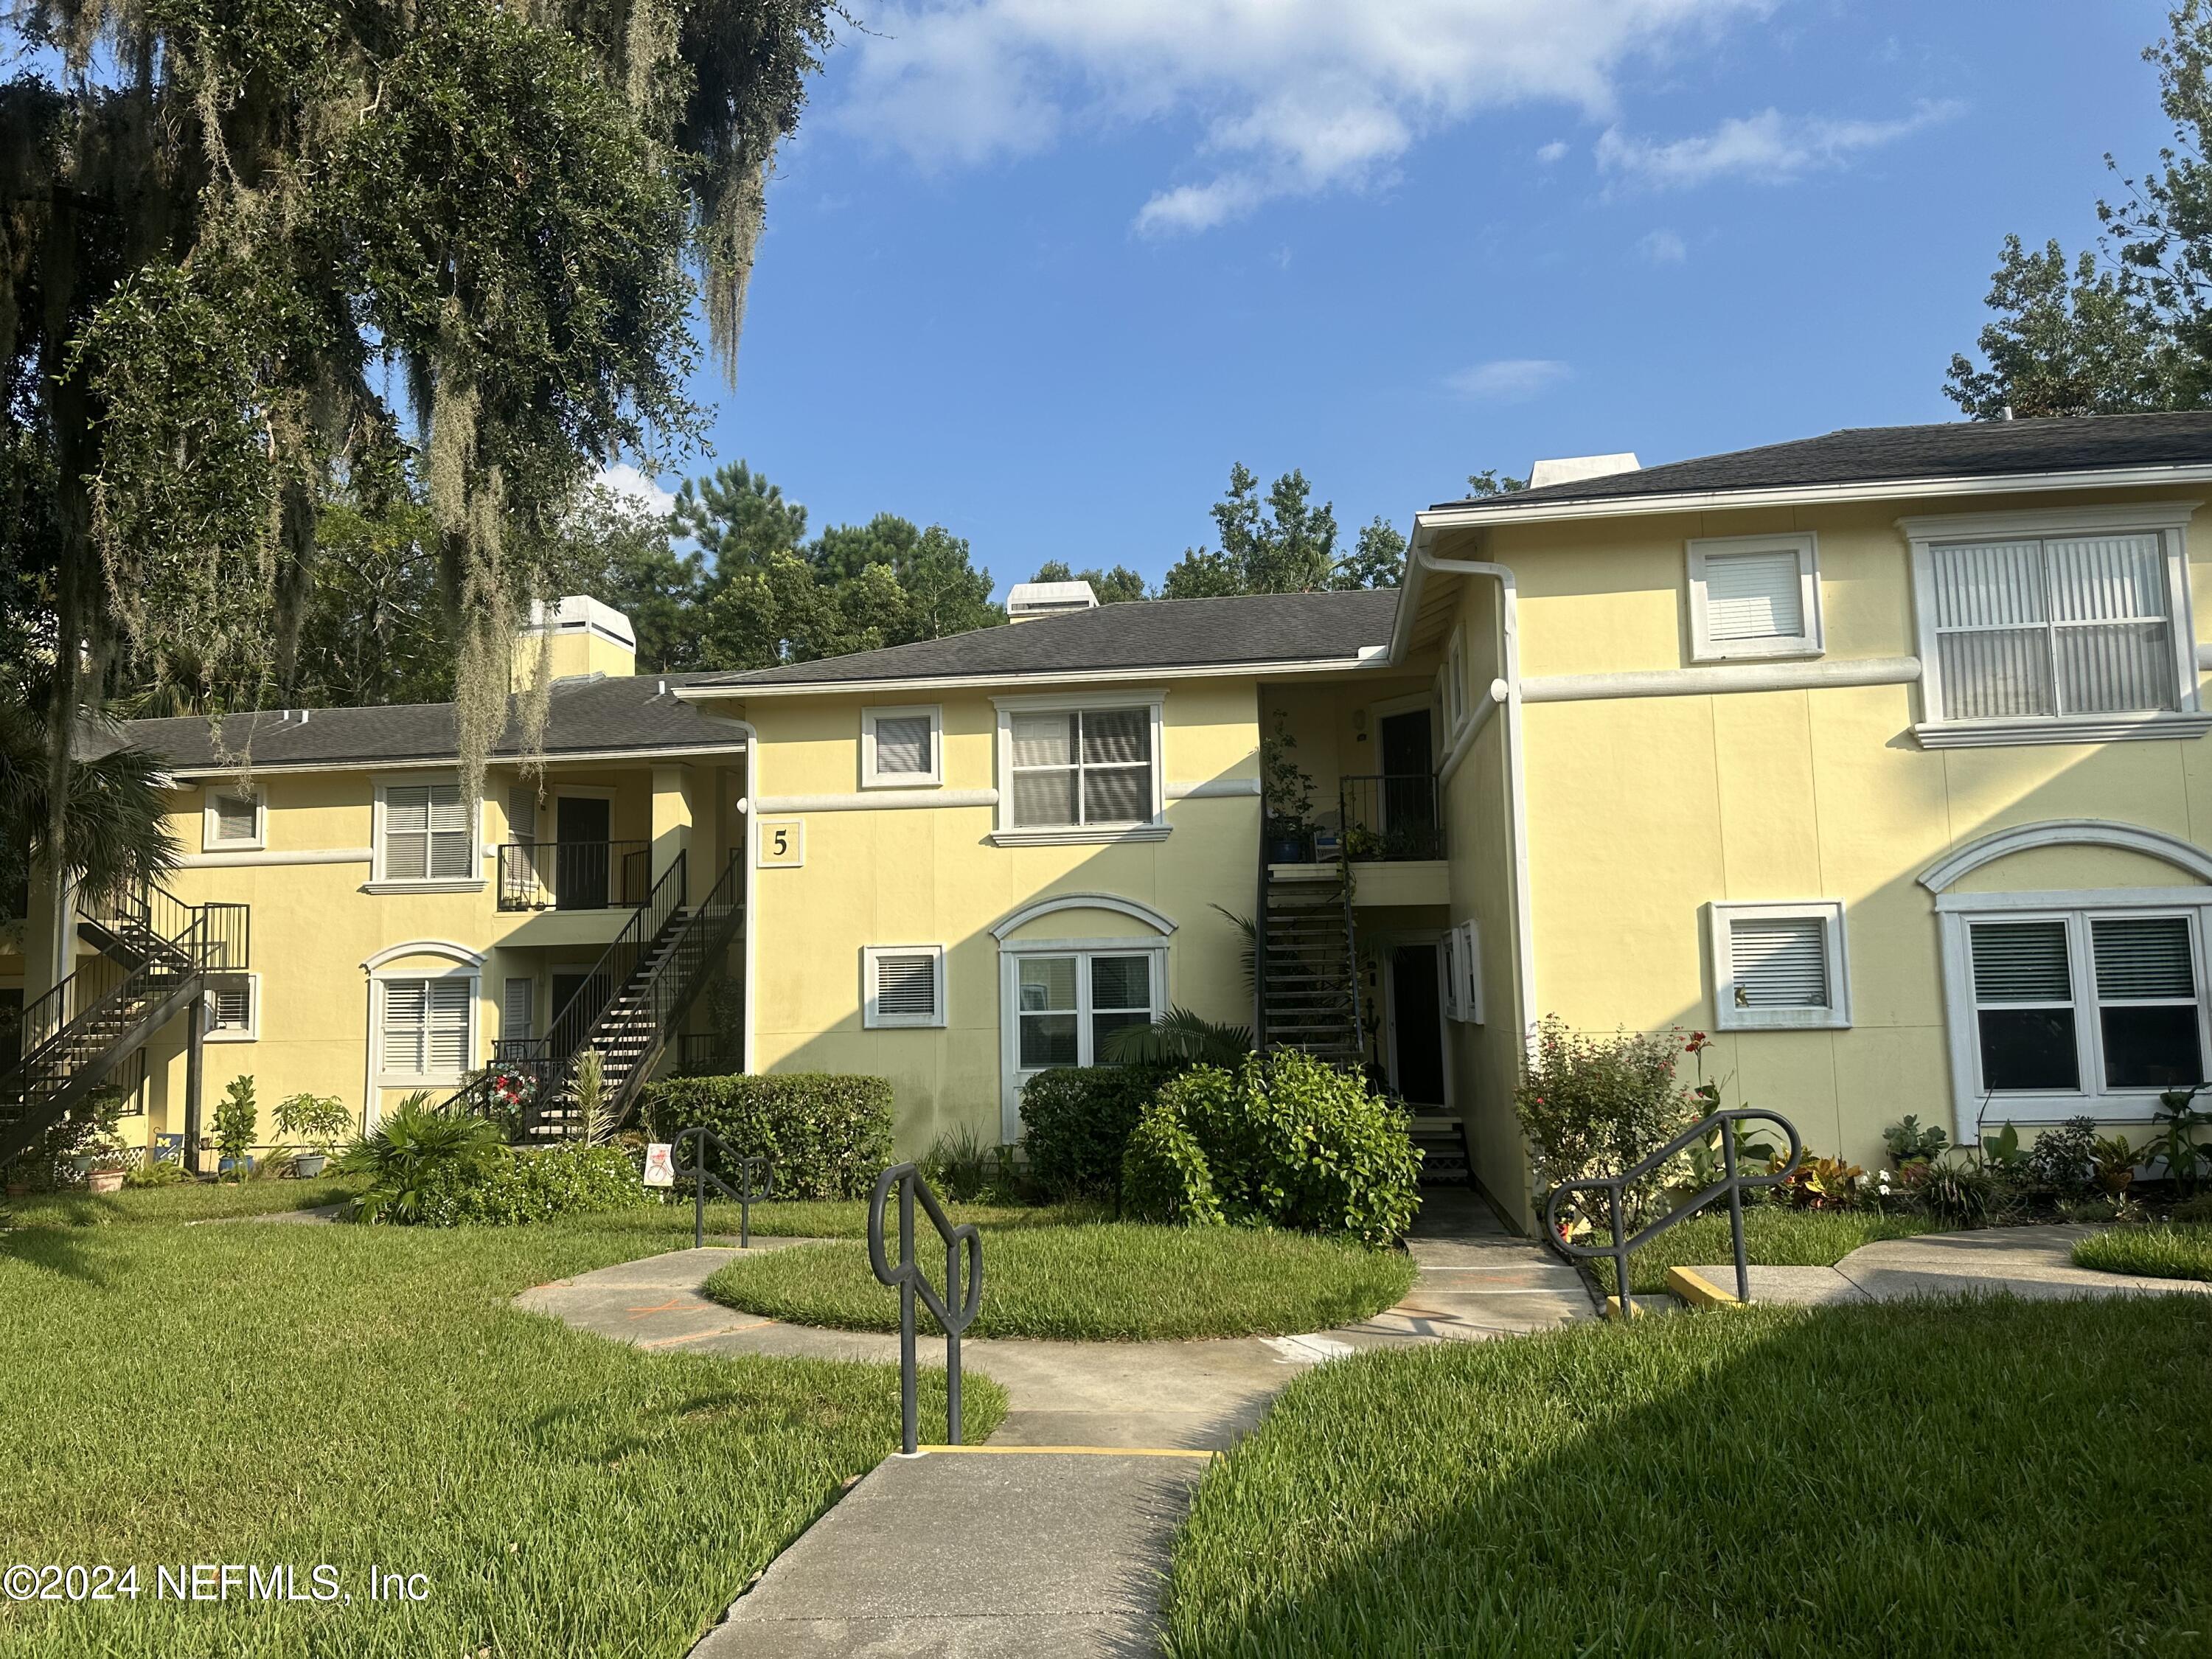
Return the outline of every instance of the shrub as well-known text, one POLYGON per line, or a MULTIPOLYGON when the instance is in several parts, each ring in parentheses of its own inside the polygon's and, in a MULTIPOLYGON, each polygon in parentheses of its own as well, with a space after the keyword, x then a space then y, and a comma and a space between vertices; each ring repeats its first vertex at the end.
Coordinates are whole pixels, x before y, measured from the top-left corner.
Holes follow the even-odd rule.
POLYGON ((149 1156, 125 1170, 123 1184, 129 1188, 149 1188, 180 1184, 189 1178, 181 1163, 170 1159, 156 1159, 149 1156))
POLYGON ((2027 1169, 2035 1186, 2062 1199, 2087 1198, 2095 1188, 2095 1162, 2099 1139, 2097 1119, 2085 1115, 2074 1117, 2042 1132, 2027 1155, 2027 1169))
POLYGON ((326 1154, 350 1134, 355 1121, 351 1109, 340 1098, 301 1092, 279 1102, 273 1113, 276 1133, 287 1139, 301 1138, 312 1149, 326 1154))
POLYGON ((1906 1164, 1929 1162, 1942 1155, 1949 1145, 1948 1133, 1937 1125, 1921 1126, 1916 1114, 1906 1115, 1884 1130, 1882 1138, 1894 1161, 1900 1168, 1906 1164))
POLYGON ((1311 1232, 1347 1234, 1373 1245, 1402 1237, 1418 1206, 1419 1152, 1413 1147, 1403 1109, 1370 1092, 1362 1079, 1294 1050, 1249 1058, 1233 1073, 1201 1066, 1166 1082, 1145 1109, 1125 1158, 1124 1203, 1135 1214, 1161 1218, 1279 1225, 1311 1232))
POLYGON ((349 1146, 338 1164, 342 1170, 370 1176, 370 1186, 354 1200, 353 1218, 364 1222, 410 1224, 421 1220, 424 1204, 443 1178, 439 1172, 447 1166, 470 1166, 488 1162, 507 1149, 499 1127, 483 1119, 441 1113, 430 1104, 428 1095, 416 1092, 380 1121, 374 1130, 349 1146))
POLYGON ((234 1077, 213 1114, 213 1135, 220 1158, 234 1161, 233 1175, 243 1175, 243 1162, 254 1145, 258 1132, 258 1106, 256 1102, 254 1079, 250 1074, 234 1077))
POLYGON ((641 1164, 628 1149, 618 1146, 575 1143, 540 1149, 495 1146, 478 1158, 443 1162, 431 1168, 422 1182, 415 1221, 425 1226, 529 1224, 560 1217, 627 1207, 651 1201, 641 1181, 641 1164))
POLYGON ((751 1156, 768 1159, 775 1197, 798 1199, 856 1198, 867 1195, 877 1176, 892 1162, 891 1130, 892 1090, 887 1079, 873 1076, 797 1073, 678 1078, 649 1086, 642 1111, 655 1139, 670 1142, 683 1130, 699 1126, 711 1130, 723 1142, 715 1172, 734 1181, 736 1161, 751 1156))
POLYGON ((1951 1224, 1972 1228, 1985 1225, 1997 1208, 2000 1196, 1997 1180, 1986 1170, 1971 1164, 1932 1164, 1918 1187, 1918 1195, 1931 1215, 1951 1224))
MULTIPOLYGON (((1577 1180, 1613 1175, 1631 1168, 1693 1122, 1698 1115, 1689 1095, 1675 1081, 1674 1068, 1682 1046, 1671 1036, 1622 1031, 1606 1038, 1572 1031, 1559 1016, 1548 1016, 1540 1026, 1537 1052, 1516 1093, 1516 1113, 1531 1143, 1540 1192, 1577 1180)), ((1662 1206, 1668 1172, 1662 1170, 1624 1193, 1624 1224, 1634 1227, 1662 1206)))
POLYGON ((1019 1110, 1024 1128, 1022 1144, 1032 1179, 1047 1196, 1054 1200, 1085 1195, 1114 1198, 1121 1193, 1125 1152, 1139 1116, 1162 1085, 1181 1068, 1164 1066, 1132 1065, 1059 1068, 1038 1073, 1023 1090, 1019 1110))
POLYGON ((1004 1201, 1014 1186, 1007 1148, 987 1141, 970 1127, 964 1126, 937 1135, 927 1152, 916 1162, 924 1177, 939 1197, 962 1202, 1004 1201))

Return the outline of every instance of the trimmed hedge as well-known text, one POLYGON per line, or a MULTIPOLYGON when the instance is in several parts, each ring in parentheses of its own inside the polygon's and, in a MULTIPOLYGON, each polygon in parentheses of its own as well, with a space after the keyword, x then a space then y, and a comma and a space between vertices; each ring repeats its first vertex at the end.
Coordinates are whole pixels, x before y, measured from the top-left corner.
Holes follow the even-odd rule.
POLYGON ((1351 1236, 1374 1245, 1402 1238, 1418 1207, 1419 1160, 1403 1109, 1369 1091, 1360 1079, 1294 1050, 1249 1058, 1235 1073, 1200 1066, 1166 1082, 1142 1114, 1126 1154, 1121 1198, 1131 1216, 1200 1224, 1255 1224, 1351 1236))
POLYGON ((655 1140, 672 1141, 684 1129, 704 1127, 721 1139, 724 1157, 710 1161, 718 1173, 732 1181, 736 1171, 721 1164, 756 1155, 768 1159, 775 1198, 817 1200, 866 1197, 878 1176, 892 1163, 892 1089, 887 1079, 862 1075, 795 1073, 672 1078, 647 1087, 642 1113, 655 1140))
POLYGON ((495 1146, 466 1157, 443 1161, 424 1173, 415 1224, 428 1226, 529 1224, 562 1216, 630 1207, 651 1201, 641 1182, 640 1161, 627 1149, 616 1146, 568 1145, 541 1149, 495 1146))
POLYGON ((1126 1148, 1140 1115, 1163 1084, 1182 1068, 1174 1066, 1133 1065, 1057 1068, 1039 1073, 1024 1087, 1019 1108, 1024 1132, 1022 1143, 1030 1176, 1044 1193, 1054 1199, 1083 1196, 1119 1197, 1126 1148))

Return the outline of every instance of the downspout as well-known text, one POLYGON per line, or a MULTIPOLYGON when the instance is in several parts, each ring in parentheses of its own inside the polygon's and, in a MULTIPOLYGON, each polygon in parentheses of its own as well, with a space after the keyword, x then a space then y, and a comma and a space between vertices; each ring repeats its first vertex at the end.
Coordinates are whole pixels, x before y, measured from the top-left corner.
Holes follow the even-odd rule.
POLYGON ((757 814, 753 809, 758 796, 757 757, 759 742, 756 728, 748 721, 717 716, 744 733, 744 763, 742 785, 735 807, 744 821, 742 842, 744 898, 741 1002, 741 1071, 748 1075, 755 1073, 756 957, 758 927, 755 908, 757 863, 756 854, 757 814))
MULTIPOLYGON (((1532 903, 1526 803, 1522 684, 1518 656, 1517 592, 1513 571, 1502 563, 1437 557, 1430 552, 1418 527, 1412 557, 1419 568, 1443 574, 1494 579, 1500 587, 1500 655, 1504 676, 1492 683, 1483 703, 1502 708, 1505 722, 1506 787, 1513 893, 1516 979, 1523 1021, 1523 1048, 1533 1059, 1537 1025, 1532 903)), ((1480 706, 1440 773, 1440 788, 1455 774, 1486 718, 1480 706)))

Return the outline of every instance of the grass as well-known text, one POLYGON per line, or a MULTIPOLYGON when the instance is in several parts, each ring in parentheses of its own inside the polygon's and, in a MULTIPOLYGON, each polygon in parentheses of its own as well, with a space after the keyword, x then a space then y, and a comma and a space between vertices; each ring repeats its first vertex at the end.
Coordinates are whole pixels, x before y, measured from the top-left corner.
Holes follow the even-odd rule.
MULTIPOLYGON (((896 1446, 897 1384, 895 1367, 644 1352, 511 1309, 521 1288, 650 1252, 665 1241, 578 1222, 513 1229, 138 1225, 29 1229, 0 1236, 0 1375, 7 1377, 7 1433, 0 1437, 0 1563, 100 1562, 140 1569, 140 1599, 85 1605, 0 1602, 0 1653, 53 1659, 85 1655, 242 1656, 679 1656, 768 1560, 858 1475, 896 1446), (154 1599, 157 1563, 295 1563, 303 1588, 313 1564, 334 1565, 352 1604, 196 1603, 154 1599), (427 1576, 427 1601, 367 1603, 364 1577, 371 1565, 427 1576)), ((1002 1418, 1004 1393, 979 1375, 966 1382, 970 1431, 979 1437, 1002 1418)))
MULTIPOLYGON (((1788 1209, 1761 1206, 1745 1212, 1746 1253, 1751 1264, 1771 1266, 1832 1266, 1853 1250, 1874 1242, 1945 1231, 1945 1224, 1924 1216, 1788 1209)), ((1668 1267, 1733 1263, 1728 1217, 1724 1210, 1696 1215, 1663 1234, 1630 1258, 1632 1286, 1637 1293, 1663 1291, 1668 1267)), ((1613 1291, 1610 1262, 1600 1259, 1587 1265, 1598 1274, 1607 1294, 1613 1291)))
POLYGON ((2165 1224, 2115 1226, 2078 1242, 2071 1257, 2077 1266, 2106 1272, 2179 1279, 2212 1280, 2212 1224, 2165 1224))
MULTIPOLYGON (((750 1231, 763 1237, 865 1239, 869 1206, 867 1200, 773 1200, 751 1206, 750 1231)), ((1110 1206, 1087 1200, 1030 1206, 953 1202, 945 1206, 956 1222, 973 1222, 988 1231, 1063 1226, 1110 1218, 1110 1206)), ((641 1212, 641 1224, 678 1226, 687 1233, 692 1226, 693 1207, 688 1190, 664 1214, 641 1212)), ((739 1229, 739 1208, 736 1204, 709 1202, 706 1218, 708 1231, 734 1237, 739 1229)))
MULTIPOLYGON (((1287 1233, 1236 1228, 1182 1228, 1128 1224, 1097 1224, 986 1236, 982 1304, 970 1335, 1128 1341, 1308 1332, 1362 1319, 1398 1301, 1413 1284, 1413 1267, 1406 1255, 1287 1233)), ((729 1264, 708 1282, 707 1294, 738 1308, 795 1322, 861 1330, 896 1330, 899 1300, 872 1274, 864 1247, 838 1243, 798 1246, 729 1264)), ((942 1279, 942 1261, 932 1234, 922 1253, 934 1284, 942 1279)))
POLYGON ((91 1226, 114 1224, 162 1224, 269 1214, 340 1203, 352 1198, 365 1183, 359 1177, 338 1177, 310 1181, 270 1180, 218 1183, 184 1182, 164 1187, 124 1189, 111 1194, 94 1194, 81 1190, 53 1192, 0 1200, 0 1227, 91 1226))
POLYGON ((1460 1654, 1965 1656, 2203 1655, 2212 1626, 2212 1578, 2191 1563, 2212 1522, 2212 1415, 2179 1404, 2200 1399, 2212 1354, 2212 1300, 2179 1297, 2086 1302, 1903 1303, 1814 1310, 1767 1308, 1568 1330, 1522 1340, 1376 1352, 1330 1363, 1291 1385, 1258 1430, 1206 1477, 1174 1551, 1165 1644, 1171 1659, 1460 1654))

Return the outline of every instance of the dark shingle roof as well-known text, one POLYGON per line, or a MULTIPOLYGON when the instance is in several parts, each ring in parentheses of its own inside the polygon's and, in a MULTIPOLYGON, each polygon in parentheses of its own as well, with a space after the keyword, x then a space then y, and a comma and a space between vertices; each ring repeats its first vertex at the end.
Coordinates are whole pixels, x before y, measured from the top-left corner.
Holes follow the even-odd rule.
MULTIPOLYGON (((274 711, 232 717, 223 723, 224 746, 234 753, 248 750, 255 768, 447 759, 457 755, 454 704, 313 708, 306 721, 274 711)), ((544 751, 548 757, 604 752, 734 746, 731 732, 661 690, 711 676, 647 676, 557 681, 552 690, 544 751)), ((207 720, 196 717, 131 721, 125 729, 135 745, 155 751, 174 770, 217 766, 207 720)), ((511 698, 507 726, 492 752, 495 757, 522 752, 515 699, 511 698)))
POLYGON ((864 682, 1066 675, 1120 669, 1156 669, 1355 659, 1362 648, 1388 644, 1398 599, 1391 589, 1120 603, 866 653, 706 678, 706 683, 737 690, 752 686, 801 686, 864 682))
POLYGON ((1539 504, 1620 500, 1650 495, 1800 488, 1844 483, 2212 464, 2212 413, 2188 412, 1948 423, 1840 430, 1821 436, 1658 465, 1644 470, 1441 506, 1508 510, 1539 504))

